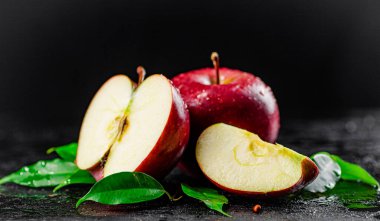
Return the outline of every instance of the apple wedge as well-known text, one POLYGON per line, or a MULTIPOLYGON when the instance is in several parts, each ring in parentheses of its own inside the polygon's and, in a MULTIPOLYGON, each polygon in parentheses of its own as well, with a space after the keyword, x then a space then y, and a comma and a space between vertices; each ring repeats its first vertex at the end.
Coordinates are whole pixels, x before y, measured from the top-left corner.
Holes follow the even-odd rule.
POLYGON ((197 142, 196 149, 196 159, 201 170, 210 181, 223 190, 233 193, 246 196, 280 196, 292 193, 303 188, 317 177, 318 173, 318 168, 309 158, 278 144, 272 144, 261 140, 257 135, 242 129, 221 123, 217 123, 207 128, 200 136, 197 142))
POLYGON ((134 89, 134 83, 124 75, 117 75, 106 82, 100 89, 95 96, 88 109, 82 124, 79 138, 76 162, 80 169, 89 170, 97 180, 112 174, 124 171, 135 171, 147 173, 155 177, 164 177, 176 165, 184 150, 189 138, 189 115, 184 103, 177 90, 164 75, 153 75, 149 77, 134 89))

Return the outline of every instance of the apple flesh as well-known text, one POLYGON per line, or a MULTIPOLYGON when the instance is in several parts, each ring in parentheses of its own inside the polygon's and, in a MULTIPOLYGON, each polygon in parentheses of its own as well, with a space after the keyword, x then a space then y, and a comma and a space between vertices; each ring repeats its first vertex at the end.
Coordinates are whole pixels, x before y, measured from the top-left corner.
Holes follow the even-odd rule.
POLYGON ((275 98, 270 88, 260 78, 249 73, 227 68, 219 68, 219 84, 216 84, 215 68, 204 68, 180 74, 173 78, 173 83, 179 90, 189 110, 191 122, 191 140, 195 142, 187 148, 180 166, 191 173, 190 174, 197 176, 198 169, 196 164, 194 155, 195 143, 201 132, 209 126, 218 123, 224 123, 238 127, 249 131, 258 134, 261 139, 270 142, 274 142, 277 138, 280 126, 280 119, 278 106, 275 98))
POLYGON ((94 97, 89 106, 83 120, 79 136, 77 156, 76 161, 78 167, 82 169, 89 169, 97 165, 100 161, 108 152, 112 144, 117 138, 121 124, 121 119, 124 115, 131 100, 134 88, 134 84, 127 76, 121 75, 116 75, 103 84, 94 97))
POLYGON ((176 165, 184 150, 189 138, 189 115, 184 103, 178 92, 167 78, 161 75, 151 75, 134 90, 134 84, 127 76, 119 75, 107 81, 96 94, 87 111, 80 132, 76 162, 80 169, 89 170, 97 180, 112 174, 125 171, 143 172, 159 178, 165 176, 176 165))
POLYGON ((318 169, 314 162, 307 157, 300 154, 281 145, 268 143, 260 139, 257 135, 245 130, 232 126, 221 123, 210 126, 202 133, 197 142, 196 149, 196 159, 201 170, 210 181, 223 190, 233 193, 246 196, 280 196, 292 193, 301 189, 313 181, 318 175, 318 169))

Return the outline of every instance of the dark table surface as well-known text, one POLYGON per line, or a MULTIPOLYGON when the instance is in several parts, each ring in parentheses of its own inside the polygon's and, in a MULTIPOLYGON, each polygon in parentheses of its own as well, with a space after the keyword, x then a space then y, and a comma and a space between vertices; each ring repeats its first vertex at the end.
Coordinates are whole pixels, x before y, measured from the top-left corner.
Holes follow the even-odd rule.
MULTIPOLYGON (((219 220, 230 219, 206 208, 202 203, 185 197, 177 202, 171 202, 164 198, 154 201, 136 205, 106 206, 88 202, 75 209, 76 200, 87 192, 88 187, 73 187, 54 193, 48 188, 34 189, 8 184, 0 186, 0 220, 14 219, 45 220, 59 219, 76 220, 96 219, 135 220, 219 220)), ((318 113, 312 118, 296 118, 283 120, 280 136, 278 142, 299 152, 308 155, 322 150, 338 154, 347 160, 360 164, 380 180, 380 110, 356 110, 317 118, 318 113)), ((328 197, 322 196, 306 199, 298 195, 291 197, 266 201, 254 199, 241 198, 224 193, 230 201, 225 210, 232 215, 234 220, 263 220, 267 219, 280 220, 333 220, 380 219, 380 207, 376 207, 379 201, 374 202, 375 208, 365 209, 348 209, 337 196, 328 197), (252 213, 251 206, 259 202, 263 207, 262 213, 258 214, 252 213)), ((48 159, 54 157, 45 155, 46 147, 72 141, 77 137, 78 126, 61 125, 57 126, 37 126, 30 124, 25 124, 15 116, 7 114, 0 114, 0 176, 6 175, 24 165, 32 163, 40 159, 48 159)), ((194 183, 194 180, 175 169, 164 181, 166 186, 175 187, 182 181, 194 183)), ((207 185, 202 182, 198 185, 207 185)))

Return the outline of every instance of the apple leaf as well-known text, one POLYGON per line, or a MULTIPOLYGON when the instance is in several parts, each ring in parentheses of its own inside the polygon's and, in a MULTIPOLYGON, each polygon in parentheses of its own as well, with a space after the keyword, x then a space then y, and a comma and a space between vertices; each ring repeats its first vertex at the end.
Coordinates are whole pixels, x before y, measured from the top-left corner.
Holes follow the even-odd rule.
POLYGON ((312 183, 305 187, 305 190, 315 193, 322 193, 334 188, 336 184, 339 180, 341 176, 341 169, 339 165, 328 155, 324 153, 318 153, 311 156, 311 158, 316 164, 319 170, 319 173, 317 177, 312 183))
POLYGON ((182 183, 181 186, 182 190, 187 196, 200 200, 204 203, 211 209, 219 212, 226 216, 231 217, 229 214, 223 211, 223 205, 228 203, 228 199, 224 196, 219 194, 216 190, 208 188, 196 187, 191 187, 188 185, 182 183))
POLYGON ((47 152, 47 154, 52 154, 50 153, 56 152, 62 159, 73 162, 75 160, 77 151, 78 144, 74 142, 69 144, 57 147, 53 147, 48 149, 47 152))
POLYGON ((137 203, 156 199, 167 193, 163 186, 156 180, 152 177, 146 174, 137 172, 122 172, 113 174, 102 179, 96 183, 85 196, 78 200, 76 207, 77 207, 85 201, 93 201, 108 205, 127 204, 137 203))
POLYGON ((360 166, 356 164, 350 163, 344 160, 338 156, 330 154, 331 158, 336 162, 338 163, 341 168, 342 172, 341 179, 351 181, 361 182, 379 188, 379 184, 377 180, 372 176, 363 168, 360 166))
POLYGON ((88 171, 82 170, 78 170, 77 172, 73 174, 65 180, 65 181, 54 188, 53 192, 55 192, 60 189, 66 186, 74 184, 94 184, 96 181, 93 177, 88 171))
POLYGON ((378 194, 378 190, 366 184, 362 183, 341 180, 337 183, 335 187, 323 193, 318 193, 304 192, 299 196, 304 200, 318 199, 318 202, 325 205, 326 203, 329 204, 336 201, 342 203, 346 207, 352 209, 375 208, 379 208, 378 194))
POLYGON ((34 187, 46 187, 55 186, 63 183, 66 179, 79 170, 76 165, 72 162, 66 161, 58 158, 51 160, 42 160, 35 163, 31 165, 22 167, 21 169, 11 174, 0 179, 0 184, 11 182, 21 185, 25 186, 34 187))
POLYGON ((342 204, 348 208, 352 209, 369 208, 376 208, 378 204, 378 191, 370 186, 365 184, 356 182, 348 181, 340 181, 334 189, 330 190, 325 194, 327 197, 332 196, 338 197, 338 199, 342 204))

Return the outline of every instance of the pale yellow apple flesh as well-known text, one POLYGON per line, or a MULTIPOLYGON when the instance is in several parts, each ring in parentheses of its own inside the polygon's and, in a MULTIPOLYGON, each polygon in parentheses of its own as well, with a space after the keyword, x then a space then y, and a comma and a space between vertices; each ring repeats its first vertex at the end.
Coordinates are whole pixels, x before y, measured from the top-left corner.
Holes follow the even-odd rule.
POLYGON ((150 152, 157 142, 164 129, 169 116, 172 105, 172 87, 169 81, 161 75, 153 75, 148 78, 137 88, 132 97, 132 101, 129 108, 128 123, 126 131, 114 144, 111 149, 106 163, 104 169, 104 176, 123 171, 134 171, 150 152))
POLYGON ((78 144, 78 149, 76 161, 79 168, 84 170, 89 169, 98 164, 102 158, 106 155, 112 145, 118 137, 122 122, 122 119, 125 115, 133 93, 133 82, 127 77, 123 75, 116 75, 103 84, 91 102, 85 115, 80 132, 78 144))
POLYGON ((277 193, 273 195, 279 195, 295 191, 299 189, 314 179, 318 173, 316 166, 309 158, 278 144, 273 144, 262 141, 257 135, 242 129, 224 124, 220 123, 211 126, 202 133, 198 140, 196 148, 196 159, 203 173, 216 185, 228 191, 245 195, 257 195, 271 193, 277 193))

